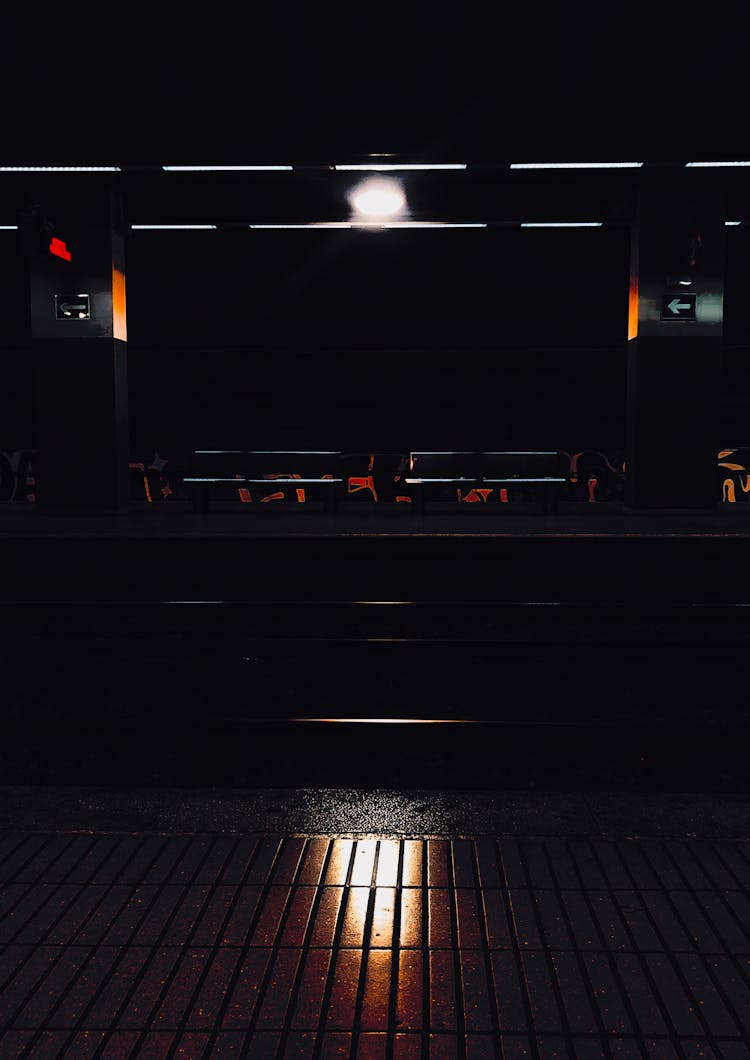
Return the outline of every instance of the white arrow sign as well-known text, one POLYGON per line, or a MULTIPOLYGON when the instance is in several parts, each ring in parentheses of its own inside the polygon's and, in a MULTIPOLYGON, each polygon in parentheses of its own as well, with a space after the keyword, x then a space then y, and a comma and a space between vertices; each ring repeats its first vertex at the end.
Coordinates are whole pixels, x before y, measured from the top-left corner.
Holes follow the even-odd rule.
POLYGON ((681 310, 689 310, 694 307, 689 303, 680 302, 679 298, 676 297, 668 303, 668 309, 677 316, 681 310))

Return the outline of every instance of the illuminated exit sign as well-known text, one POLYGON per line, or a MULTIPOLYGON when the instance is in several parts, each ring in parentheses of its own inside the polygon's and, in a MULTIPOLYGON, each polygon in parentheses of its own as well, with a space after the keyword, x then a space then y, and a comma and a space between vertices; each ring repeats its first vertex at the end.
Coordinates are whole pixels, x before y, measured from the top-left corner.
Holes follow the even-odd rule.
POLYGON ((696 321, 696 294, 675 294, 671 292, 663 296, 660 320, 665 321, 696 321))
POLYGON ((65 294, 55 295, 55 315, 57 320, 79 320, 90 319, 90 299, 89 294, 65 294))

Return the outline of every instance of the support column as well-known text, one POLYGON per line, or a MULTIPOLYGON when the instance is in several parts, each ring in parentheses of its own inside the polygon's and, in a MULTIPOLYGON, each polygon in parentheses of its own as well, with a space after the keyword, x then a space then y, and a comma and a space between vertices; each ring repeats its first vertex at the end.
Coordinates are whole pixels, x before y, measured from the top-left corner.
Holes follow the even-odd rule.
POLYGON ((98 187, 86 194, 42 193, 20 220, 30 267, 31 321, 35 382, 37 451, 34 468, 39 506, 51 512, 117 512, 125 509, 129 499, 128 458, 127 347, 125 300, 124 232, 121 199, 111 188, 98 187))
POLYGON ((675 180, 645 184, 638 191, 633 220, 628 344, 626 508, 631 511, 676 509, 711 510, 718 503, 716 461, 720 442, 719 433, 724 277, 724 207, 721 189, 700 182, 698 174, 686 173, 679 184, 675 180))

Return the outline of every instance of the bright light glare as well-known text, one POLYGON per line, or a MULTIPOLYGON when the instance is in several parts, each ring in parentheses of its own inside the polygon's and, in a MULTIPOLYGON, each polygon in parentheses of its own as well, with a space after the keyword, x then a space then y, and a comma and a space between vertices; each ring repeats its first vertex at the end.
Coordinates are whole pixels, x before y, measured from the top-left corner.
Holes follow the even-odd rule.
POLYGON ((473 719, 444 719, 422 718, 383 718, 331 717, 295 717, 294 721, 299 722, 337 723, 352 724, 471 724, 473 719))
POLYGON ((728 220, 730 221, 725 221, 725 226, 737 226, 741 225, 741 222, 737 220, 728 220))
POLYGON ((429 163, 409 164, 387 163, 363 163, 359 164, 336 164, 333 168, 337 171, 376 171, 380 172, 395 171, 454 170, 464 170, 468 167, 466 163, 429 163))
POLYGON ((130 227, 134 230, 215 230, 217 226, 205 224, 156 224, 152 225, 146 224, 134 224, 130 227))
POLYGON ((394 229, 467 228, 488 228, 488 222, 446 222, 424 221, 376 221, 358 220, 351 222, 319 222, 252 224, 248 226, 250 229, 259 230, 267 229, 272 230, 321 229, 336 229, 341 230, 367 228, 394 229))
POLYGON ((350 196, 350 202, 356 213, 369 218, 394 218, 402 212, 406 205, 406 199, 400 183, 394 179, 375 178, 364 181, 353 190, 350 196))
POLYGON ((166 165, 161 167, 164 171, 181 172, 210 172, 233 171, 293 171, 293 165, 180 165, 168 166, 166 165))
POLYGON ((12 225, 0 225, 0 230, 6 230, 4 231, 14 230, 18 230, 18 226, 12 225))
POLYGON ((534 162, 530 163, 511 163, 510 169, 589 169, 612 168, 638 168, 643 166, 643 162, 569 162, 543 163, 534 162))

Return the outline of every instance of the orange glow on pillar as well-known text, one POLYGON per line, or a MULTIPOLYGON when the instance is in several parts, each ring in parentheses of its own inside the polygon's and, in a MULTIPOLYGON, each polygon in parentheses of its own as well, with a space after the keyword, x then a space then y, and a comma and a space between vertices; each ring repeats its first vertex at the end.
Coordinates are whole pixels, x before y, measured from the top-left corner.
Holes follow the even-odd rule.
POLYGON ((628 340, 637 337, 638 331, 638 302, 639 292, 638 279, 637 275, 631 275, 629 295, 628 324, 628 340))
POLYGON ((735 488, 732 478, 724 479, 723 486, 723 494, 722 501, 730 503, 736 503, 735 488))
POLYGON ((125 274, 114 266, 112 272, 112 305, 113 327, 113 337, 122 341, 127 341, 126 308, 125 274))

